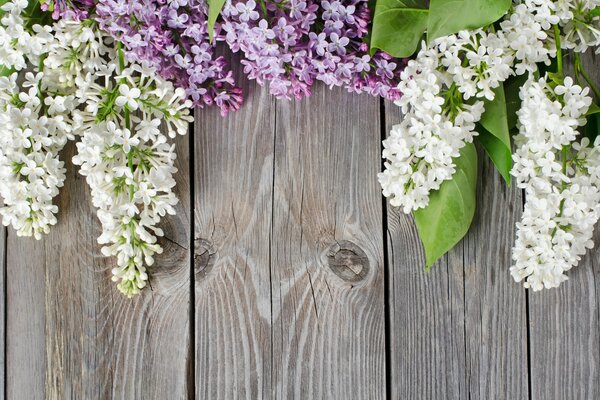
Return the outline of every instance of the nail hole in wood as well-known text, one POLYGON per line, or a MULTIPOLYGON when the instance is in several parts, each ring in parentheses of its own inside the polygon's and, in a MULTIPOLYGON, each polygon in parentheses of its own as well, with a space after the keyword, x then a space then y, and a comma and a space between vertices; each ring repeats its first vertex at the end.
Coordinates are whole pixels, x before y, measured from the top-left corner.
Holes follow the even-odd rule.
POLYGON ((213 244, 209 241, 205 239, 196 239, 194 242, 194 264, 196 279, 202 279, 206 277, 212 270, 215 264, 217 256, 217 252, 213 244))
POLYGON ((328 265, 334 273, 344 281, 354 283, 364 280, 368 274, 370 268, 368 258, 366 254, 360 247, 349 241, 341 241, 332 245, 327 253, 328 265))

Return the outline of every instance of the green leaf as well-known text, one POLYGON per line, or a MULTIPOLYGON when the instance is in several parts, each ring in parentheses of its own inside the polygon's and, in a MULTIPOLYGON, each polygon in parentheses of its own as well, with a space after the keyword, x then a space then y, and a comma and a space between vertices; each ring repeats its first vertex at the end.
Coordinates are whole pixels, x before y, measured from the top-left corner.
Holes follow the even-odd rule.
POLYGON ((523 86, 527 79, 527 73, 522 75, 516 76, 510 78, 504 82, 504 88, 506 104, 507 118, 509 130, 511 130, 516 127, 517 123, 517 112, 521 107, 521 100, 519 95, 520 89, 523 86))
POLYGON ((594 142, 596 138, 600 135, 600 112, 596 112, 591 114, 587 116, 586 124, 583 130, 584 135, 589 138, 592 143, 594 142))
POLYGON ((478 130, 479 134, 478 139, 481 144, 499 172, 504 179, 507 185, 510 185, 512 177, 510 173, 513 165, 512 153, 500 139, 481 126, 478 126, 478 130))
POLYGON ((5 67, 6 66, 0 65, 0 77, 3 77, 11 75, 14 71, 14 69, 5 67))
POLYGON ((589 108, 586 114, 586 116, 590 116, 591 115, 600 113, 600 108, 598 105, 594 104, 592 104, 589 108))
POLYGON ((209 39, 212 43, 214 35, 214 29, 216 21, 225 3, 225 0, 208 0, 209 11, 208 16, 208 29, 209 39))
POLYGON ((475 212, 476 202, 477 168, 477 153, 473 144, 469 142, 461 151, 461 155, 455 159, 456 171, 452 179, 444 182, 438 191, 431 193, 429 204, 426 208, 415 211, 414 215, 419 235, 424 246, 426 255, 426 265, 429 269, 439 258, 451 249, 465 236, 469 229, 475 212))
POLYGON ((371 34, 371 52, 374 53, 375 49, 379 49, 395 57, 402 58, 411 56, 416 50, 424 34, 427 27, 428 13, 426 0, 378 0, 376 6, 373 22, 373 26, 371 34))
POLYGON ((430 42, 437 38, 456 33, 462 30, 471 30, 483 27, 493 23, 498 20, 504 15, 511 5, 512 0, 431 0, 427 30, 428 40, 430 42))
POLYGON ((589 11, 591 12, 589 12, 591 16, 600 16, 600 7, 598 7, 596 8, 589 11))
POLYGON ((512 153, 510 136, 507 115, 507 106, 503 86, 501 85, 494 89, 494 101, 485 100, 485 111, 479 123, 480 127, 478 131, 480 134, 480 141, 496 167, 508 185, 510 185, 511 179, 510 171, 512 167, 512 153))

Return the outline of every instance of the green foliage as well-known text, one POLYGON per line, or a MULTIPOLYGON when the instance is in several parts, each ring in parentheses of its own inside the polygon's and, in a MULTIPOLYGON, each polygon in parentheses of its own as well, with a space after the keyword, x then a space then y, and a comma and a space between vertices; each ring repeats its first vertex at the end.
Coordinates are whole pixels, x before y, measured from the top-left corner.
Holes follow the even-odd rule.
POLYGON ((497 137, 484 128, 479 125, 479 134, 478 139, 484 149, 507 184, 510 186, 512 177, 510 174, 513 164, 511 151, 507 149, 506 145, 497 137))
POLYGON ((428 42, 443 36, 450 35, 466 29, 475 29, 483 27, 493 23, 502 17, 510 7, 512 2, 511 0, 431 0, 427 29, 428 42))
POLYGON ((593 103, 592 105, 586 114, 586 124, 583 130, 584 135, 589 138, 592 143, 600 134, 600 107, 593 103))
POLYGON ((208 0, 209 11, 208 18, 207 23, 208 21, 208 28, 207 26, 210 41, 213 42, 214 33, 214 29, 216 21, 225 3, 225 0, 208 0))
POLYGON ((461 151, 461 156, 455 159, 456 171, 452 179, 443 183, 438 191, 431 194, 428 207, 415 211, 414 215, 419 234, 426 253, 426 267, 430 268, 438 259, 451 249, 465 236, 469 229, 475 212, 476 204, 477 164, 477 153, 474 145, 470 142, 461 151))
POLYGON ((507 119, 509 130, 511 130, 515 128, 517 124, 517 112, 521 106, 521 101, 519 94, 520 89, 527 80, 527 74, 517 76, 513 76, 503 83, 506 103, 507 119))
POLYGON ((408 57, 416 51, 421 40, 427 31, 428 41, 466 29, 475 29, 489 25, 500 19, 504 15, 511 5, 511 0, 430 0, 376 0, 370 44, 372 53, 378 48, 396 57, 408 57))
POLYGON ((507 107, 504 90, 502 85, 494 90, 495 96, 493 101, 485 100, 485 111, 479 123, 478 130, 480 135, 479 140, 496 167, 508 185, 510 185, 511 179, 510 171, 512 168, 512 155, 511 144, 507 114, 507 107))
POLYGON ((427 4, 425 0, 378 0, 376 4, 375 12, 373 20, 373 28, 371 34, 371 53, 379 49, 395 57, 401 58, 408 57, 414 53, 423 37, 427 26, 428 15, 427 4))

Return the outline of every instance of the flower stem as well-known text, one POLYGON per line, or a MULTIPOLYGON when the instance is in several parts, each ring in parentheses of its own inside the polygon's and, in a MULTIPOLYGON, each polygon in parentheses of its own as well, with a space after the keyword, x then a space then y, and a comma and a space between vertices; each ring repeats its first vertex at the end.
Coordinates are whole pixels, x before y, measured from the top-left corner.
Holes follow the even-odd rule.
MULTIPOLYGON (((122 73, 125 68, 125 62, 123 49, 122 44, 119 40, 117 43, 118 56, 120 72, 122 73)), ((123 110, 125 121, 126 128, 131 132, 131 121, 129 108, 126 104, 123 110)), ((135 171, 133 161, 133 152, 134 151, 130 150, 127 155, 127 159, 128 167, 133 175, 135 171)), ((130 200, 134 201, 133 200, 135 192, 135 189, 134 185, 129 185, 129 192, 130 200)))
POLYGON ((560 33, 558 25, 553 25, 555 40, 557 63, 557 73, 563 76, 563 66, 562 51, 561 46, 560 33))

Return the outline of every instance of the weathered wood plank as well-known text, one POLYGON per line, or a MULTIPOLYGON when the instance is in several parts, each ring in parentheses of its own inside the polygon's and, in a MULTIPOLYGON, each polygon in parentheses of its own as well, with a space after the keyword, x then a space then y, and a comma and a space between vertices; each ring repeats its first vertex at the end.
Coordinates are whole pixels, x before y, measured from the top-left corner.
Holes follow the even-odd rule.
MULTIPOLYGON (((387 246, 389 264, 388 273, 391 366, 390 364, 391 399, 439 399, 444 398, 461 399, 466 398, 467 385, 465 375, 464 288, 463 264, 454 261, 462 256, 460 249, 453 252, 452 257, 446 256, 428 272, 424 271, 425 256, 412 218, 387 204, 388 219, 387 246)), ((395 124, 401 121, 400 109, 392 104, 386 104, 386 133, 395 124)))
POLYGON ((522 286, 514 282, 509 272, 511 264, 511 250, 515 237, 515 224, 520 218, 522 210, 522 192, 514 186, 508 187, 484 152, 480 150, 480 171, 478 181, 477 210, 471 230, 461 245, 463 253, 465 289, 465 310, 466 372, 470 399, 526 399, 528 394, 527 325, 526 294, 522 286))
MULTIPOLYGON (((90 201, 89 191, 84 179, 68 161, 68 179, 57 202, 61 211, 58 224, 41 243, 9 237, 11 244, 8 261, 9 278, 8 325, 10 338, 8 344, 9 398, 113 398, 186 399, 188 391, 186 377, 189 336, 188 324, 190 287, 189 250, 189 186, 183 182, 189 170, 188 157, 188 138, 180 138, 178 142, 180 175, 177 190, 182 202, 177 216, 166 218, 164 225, 167 239, 160 240, 165 249, 152 269, 151 287, 132 301, 119 294, 110 278, 114 260, 102 258, 97 241, 100 228, 90 201)), ((68 160, 72 157, 75 146, 70 145, 63 156, 68 160)))
MULTIPOLYGON (((529 293, 529 324, 531 355, 530 367, 532 400, 555 399, 600 399, 600 254, 597 249, 600 244, 600 229, 597 225, 594 240, 596 247, 588 253, 578 266, 567 273, 569 280, 561 284, 560 288, 529 293)), ((600 69, 598 69, 598 58, 588 51, 583 60, 595 83, 600 83, 600 69)), ((567 68, 573 65, 571 61, 567 68)))
MULTIPOLYGON (((520 195, 518 191, 506 189, 498 174, 493 173, 489 161, 479 162, 483 167, 479 177, 478 208, 472 229, 464 241, 435 265, 430 272, 423 271, 424 255, 413 220, 388 204, 388 236, 390 325, 391 365, 391 386, 393 399, 415 398, 424 399, 454 398, 458 399, 523 398, 527 395, 526 319, 524 291, 517 285, 512 283, 508 271, 514 224, 520 213, 520 195)), ((386 130, 401 120, 400 110, 392 104, 386 104, 386 130)))
POLYGON ((275 112, 274 103, 267 90, 252 84, 245 87, 247 98, 242 109, 223 119, 215 108, 197 111, 195 126, 195 260, 196 398, 216 400, 269 398, 271 387, 271 323, 270 250, 272 241, 271 232, 273 177, 273 151, 275 112))
POLYGON ((6 313, 7 317, 6 336, 6 368, 7 378, 6 387, 7 399, 22 399, 41 400, 46 399, 45 390, 45 370, 46 366, 45 339, 45 247, 43 241, 37 241, 32 238, 19 238, 10 228, 7 232, 7 260, 6 264, 7 276, 6 288, 7 294, 6 313))
MULTIPOLYGON (((592 251, 579 266, 568 272, 569 280, 556 289, 529 293, 531 361, 531 391, 533 400, 552 399, 600 399, 600 323, 599 316, 600 270, 600 254, 596 251, 592 251)), ((600 233, 595 235, 596 245, 600 240, 600 233)))
POLYGON ((312 96, 299 102, 281 101, 277 103, 277 119, 273 216, 273 235, 271 271, 273 326, 273 398, 282 399, 302 398, 359 399, 383 399, 385 395, 385 338, 382 203, 376 176, 380 165, 379 99, 329 89, 322 85, 316 85, 312 96))

